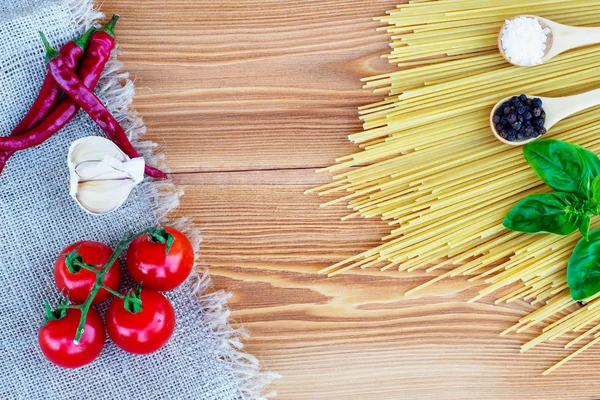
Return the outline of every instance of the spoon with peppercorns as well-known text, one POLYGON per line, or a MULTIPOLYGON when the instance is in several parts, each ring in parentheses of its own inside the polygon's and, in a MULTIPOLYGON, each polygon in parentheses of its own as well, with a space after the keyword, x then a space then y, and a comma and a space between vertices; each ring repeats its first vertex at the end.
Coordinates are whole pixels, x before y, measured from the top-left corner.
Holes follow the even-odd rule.
POLYGON ((490 116, 490 125, 494 134, 501 142, 515 146, 524 145, 546 134, 552 127, 565 118, 594 106, 600 105, 600 89, 577 95, 557 98, 539 97, 524 95, 509 97, 502 100, 495 105, 490 116))

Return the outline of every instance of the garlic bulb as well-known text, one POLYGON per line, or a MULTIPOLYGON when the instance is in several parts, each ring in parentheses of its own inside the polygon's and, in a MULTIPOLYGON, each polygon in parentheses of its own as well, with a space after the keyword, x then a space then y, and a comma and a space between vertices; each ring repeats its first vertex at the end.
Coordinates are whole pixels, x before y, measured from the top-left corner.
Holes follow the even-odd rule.
POLYGON ((126 200, 134 187, 144 179, 144 173, 145 163, 143 158, 131 159, 125 154, 110 140, 101 137, 91 136, 72 142, 68 155, 68 163, 70 174, 70 194, 84 211, 96 215, 106 214, 119 208, 126 200))

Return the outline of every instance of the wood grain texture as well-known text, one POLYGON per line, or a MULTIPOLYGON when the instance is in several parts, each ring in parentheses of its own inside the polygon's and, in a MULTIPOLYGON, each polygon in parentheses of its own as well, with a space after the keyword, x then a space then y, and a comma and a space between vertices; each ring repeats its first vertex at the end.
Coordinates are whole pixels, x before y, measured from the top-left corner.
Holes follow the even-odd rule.
POLYGON ((315 274, 318 269, 376 245, 389 228, 381 222, 357 219, 339 222, 346 211, 343 206, 320 210, 317 196, 303 196, 303 191, 330 178, 312 172, 355 150, 345 136, 360 130, 355 107, 380 99, 361 88, 359 78, 391 69, 379 56, 387 51, 388 36, 377 32, 371 19, 394 7, 397 0, 209 0, 107 0, 102 5, 103 12, 122 14, 117 33, 126 67, 137 81, 135 106, 149 127, 148 137, 165 145, 175 181, 187 191, 177 215, 190 216, 203 230, 202 262, 212 270, 216 288, 232 291, 232 317, 253 333, 246 348, 261 359, 266 367, 284 375, 274 386, 281 399, 577 399, 598 398, 600 350, 591 350, 548 378, 538 374, 567 353, 554 342, 522 356, 518 347, 535 332, 501 338, 497 335, 533 307, 523 303, 495 307, 490 298, 476 304, 465 304, 478 290, 461 279, 447 280, 413 297, 405 297, 403 292, 428 278, 423 275, 372 271, 360 271, 330 279, 315 274))

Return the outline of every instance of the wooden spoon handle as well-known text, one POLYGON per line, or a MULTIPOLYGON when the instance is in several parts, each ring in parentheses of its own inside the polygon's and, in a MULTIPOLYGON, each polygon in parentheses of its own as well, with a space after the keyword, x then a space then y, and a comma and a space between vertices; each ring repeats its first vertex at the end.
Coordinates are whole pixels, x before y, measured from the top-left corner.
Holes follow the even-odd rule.
POLYGON ((579 112, 595 106, 600 105, 600 89, 576 95, 559 98, 551 98, 544 100, 544 108, 547 114, 546 125, 548 128, 552 126, 563 119, 579 112))
POLYGON ((563 26, 560 33, 560 38, 558 41, 558 37, 554 37, 556 41, 553 45, 560 47, 563 52, 569 49, 600 43, 600 28, 592 27, 581 27, 563 26))

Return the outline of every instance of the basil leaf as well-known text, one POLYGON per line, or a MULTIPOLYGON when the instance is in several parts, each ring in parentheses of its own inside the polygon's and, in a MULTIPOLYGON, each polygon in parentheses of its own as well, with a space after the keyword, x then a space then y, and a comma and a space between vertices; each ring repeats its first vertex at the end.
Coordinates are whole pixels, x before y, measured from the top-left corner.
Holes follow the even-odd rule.
POLYGON ((589 214, 587 214, 583 217, 582 217, 579 229, 580 232, 586 241, 589 241, 589 233, 591 222, 591 218, 589 214))
POLYGON ((531 195, 522 200, 511 209, 504 220, 503 225, 507 228, 516 231, 531 233, 538 233, 545 232, 563 235, 568 235, 578 230, 581 224, 581 217, 577 214, 572 212, 573 208, 572 203, 577 200, 574 195, 567 193, 550 193, 546 194, 537 194, 531 195))
POLYGON ((571 146, 575 147, 581 156, 583 161, 589 172, 590 179, 593 180, 600 175, 600 158, 594 153, 587 149, 583 147, 571 144, 571 146))
POLYGON ((584 200, 591 199, 593 195, 591 186, 592 180, 589 171, 585 171, 580 181, 580 183, 578 188, 577 195, 580 199, 584 200))
POLYGON ((592 183, 592 187, 593 199, 598 203, 600 203, 600 175, 596 177, 592 183))
POLYGON ((582 300, 594 295, 600 291, 600 229, 594 229, 589 236, 589 241, 584 240, 580 240, 573 252, 568 264, 567 277, 567 282, 570 289, 573 300, 582 300))
POLYGON ((524 155, 527 161, 542 181, 556 191, 571 193, 577 193, 580 185, 580 181, 588 169, 582 152, 572 145, 568 143, 551 139, 533 141, 524 147, 524 155))

